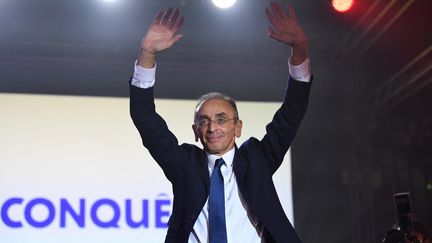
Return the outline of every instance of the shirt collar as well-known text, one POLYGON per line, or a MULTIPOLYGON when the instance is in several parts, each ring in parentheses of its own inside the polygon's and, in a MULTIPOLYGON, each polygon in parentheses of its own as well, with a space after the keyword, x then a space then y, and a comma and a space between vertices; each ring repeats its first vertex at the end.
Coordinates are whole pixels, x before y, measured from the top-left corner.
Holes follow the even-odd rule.
POLYGON ((235 147, 232 148, 232 149, 221 156, 217 155, 211 154, 207 152, 206 153, 208 161, 208 166, 211 168, 213 168, 216 160, 222 157, 225 162, 225 165, 229 168, 233 167, 232 166, 235 152, 235 147))

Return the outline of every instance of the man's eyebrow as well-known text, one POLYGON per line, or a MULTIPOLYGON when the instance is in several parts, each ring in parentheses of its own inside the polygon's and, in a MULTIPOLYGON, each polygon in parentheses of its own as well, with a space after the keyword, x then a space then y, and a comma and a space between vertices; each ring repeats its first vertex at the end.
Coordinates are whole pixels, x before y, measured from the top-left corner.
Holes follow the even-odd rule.
MULTIPOLYGON (((227 117, 227 114, 225 112, 222 112, 215 114, 215 117, 219 118, 223 117, 227 117)), ((211 117, 207 115, 201 115, 197 118, 200 119, 211 119, 211 117)))
POLYGON ((209 119, 211 118, 207 115, 201 115, 197 118, 200 119, 209 119))
POLYGON ((227 117, 227 114, 224 112, 220 112, 222 113, 218 113, 214 116, 219 117, 227 117))

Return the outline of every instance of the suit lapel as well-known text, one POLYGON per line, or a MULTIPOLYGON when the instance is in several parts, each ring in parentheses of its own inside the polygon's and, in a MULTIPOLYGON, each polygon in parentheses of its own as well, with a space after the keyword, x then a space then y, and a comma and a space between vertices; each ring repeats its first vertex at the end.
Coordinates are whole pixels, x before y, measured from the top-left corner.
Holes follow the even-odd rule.
POLYGON ((206 190, 206 195, 210 194, 209 193, 210 180, 209 175, 208 164, 208 160, 206 155, 204 151, 203 150, 201 154, 200 152, 199 161, 199 173, 204 183, 206 190))
POLYGON ((245 177, 248 167, 248 165, 245 158, 244 158, 240 152, 236 145, 235 152, 233 163, 233 169, 236 176, 239 187, 243 188, 244 177, 245 177))

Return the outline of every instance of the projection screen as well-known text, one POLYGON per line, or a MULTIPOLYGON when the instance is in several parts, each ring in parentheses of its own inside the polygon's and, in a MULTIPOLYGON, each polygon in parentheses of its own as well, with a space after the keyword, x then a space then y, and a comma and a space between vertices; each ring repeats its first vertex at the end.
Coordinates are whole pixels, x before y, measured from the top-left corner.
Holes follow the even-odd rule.
MULTIPOLYGON (((161 170, 141 144, 141 140, 129 116, 128 98, 112 98, 64 96, 7 94, 0 94, 0 204, 1 210, 0 233, 1 242, 10 243, 77 243, 163 242, 172 202, 171 187, 161 170)), ((195 143, 191 127, 195 102, 190 100, 157 100, 157 110, 166 120, 170 129, 176 134, 180 142, 195 143)), ((262 138, 266 127, 280 103, 239 102, 239 114, 244 123, 242 136, 238 143, 251 136, 262 138)), ((291 163, 289 153, 274 178, 278 192, 286 213, 293 223, 293 216, 291 181, 291 163)))

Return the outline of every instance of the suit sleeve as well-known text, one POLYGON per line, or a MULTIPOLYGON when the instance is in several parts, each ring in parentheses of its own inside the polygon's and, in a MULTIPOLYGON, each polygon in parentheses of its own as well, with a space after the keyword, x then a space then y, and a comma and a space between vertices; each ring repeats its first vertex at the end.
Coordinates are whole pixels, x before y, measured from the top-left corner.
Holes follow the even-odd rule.
POLYGON ((143 89, 130 85, 130 114, 134 124, 139 131, 143 144, 149 151, 152 156, 163 170, 167 178, 172 182, 175 180, 175 172, 179 163, 177 159, 182 151, 181 146, 178 145, 178 141, 174 134, 169 130, 166 123, 160 115, 156 113, 153 92, 153 88, 143 89))
POLYGON ((290 77, 282 106, 278 109, 270 123, 266 127, 266 134, 260 142, 261 147, 268 158, 268 163, 273 174, 278 169, 295 136, 307 109, 311 82, 303 82, 294 80, 290 77))

